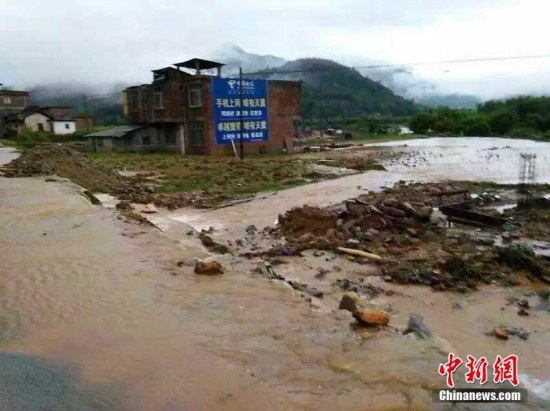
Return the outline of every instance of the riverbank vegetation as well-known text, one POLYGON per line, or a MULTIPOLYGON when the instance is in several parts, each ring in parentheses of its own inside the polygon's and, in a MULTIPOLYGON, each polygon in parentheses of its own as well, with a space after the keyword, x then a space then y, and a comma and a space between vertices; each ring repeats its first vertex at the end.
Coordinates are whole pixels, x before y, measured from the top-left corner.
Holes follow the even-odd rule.
POLYGON ((504 100, 493 100, 480 105, 477 110, 456 110, 445 108, 430 110, 414 115, 410 121, 410 129, 417 134, 429 134, 461 136, 506 136, 518 138, 528 138, 546 141, 550 141, 550 97, 542 97, 525 96, 504 100))

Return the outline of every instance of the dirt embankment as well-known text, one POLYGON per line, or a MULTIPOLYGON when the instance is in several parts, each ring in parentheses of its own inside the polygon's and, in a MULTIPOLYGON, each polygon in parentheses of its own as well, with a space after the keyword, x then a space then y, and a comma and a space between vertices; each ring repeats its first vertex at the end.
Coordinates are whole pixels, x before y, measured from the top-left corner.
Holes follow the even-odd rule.
POLYGON ((123 176, 94 162, 82 153, 69 147, 58 144, 36 146, 31 150, 25 151, 17 158, 2 168, 3 174, 8 177, 21 177, 55 175, 69 179, 79 185, 93 192, 97 192, 113 194, 129 194, 140 193, 144 190, 137 186, 135 179, 123 176))
POLYGON ((452 289, 462 290, 473 289, 480 283, 497 283, 503 285, 516 285, 524 281, 550 281, 550 263, 519 247, 512 245, 503 248, 495 247, 495 236, 506 232, 510 240, 519 238, 519 233, 509 233, 506 227, 489 227, 478 229, 463 225, 448 227, 443 215, 437 213, 438 192, 458 193, 447 198, 448 202, 464 201, 462 190, 476 187, 463 183, 421 184, 407 184, 403 182, 382 193, 371 193, 349 200, 340 206, 324 209, 307 206, 293 209, 279 217, 279 225, 272 234, 286 238, 286 244, 270 250, 269 254, 299 255, 302 250, 311 249, 338 250, 342 247, 359 251, 380 257, 374 259, 381 267, 381 273, 386 281, 429 285, 439 290, 452 289))
POLYGON ((113 169, 106 167, 91 159, 83 153, 67 146, 59 144, 49 144, 47 145, 40 145, 30 150, 24 151, 21 156, 4 166, 0 171, 7 177, 26 177, 56 175, 70 180, 93 193, 105 193, 113 195, 124 201, 143 204, 152 203, 158 206, 163 206, 173 208, 181 207, 190 205, 203 206, 199 198, 191 193, 181 193, 177 195, 159 194, 154 193, 150 181, 144 175, 130 176, 124 176, 113 169))

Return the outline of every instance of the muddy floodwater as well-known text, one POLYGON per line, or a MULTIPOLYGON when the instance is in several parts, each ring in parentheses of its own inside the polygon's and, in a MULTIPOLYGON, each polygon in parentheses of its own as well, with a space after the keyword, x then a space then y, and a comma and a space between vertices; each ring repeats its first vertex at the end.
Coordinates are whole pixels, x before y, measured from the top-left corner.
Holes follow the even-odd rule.
MULTIPOLYGON (((161 230, 120 221, 113 208, 92 206, 77 186, 67 181, 46 182, 44 178, 0 179, 0 403, 3 409, 26 410, 57 409, 202 410, 359 410, 432 409, 431 390, 443 386, 437 368, 450 350, 460 356, 519 355, 521 381, 530 391, 530 400, 519 409, 550 409, 550 314, 545 306, 522 318, 506 303, 509 297, 527 299, 534 308, 540 303, 536 287, 498 288, 489 285, 472 294, 436 293, 429 288, 383 284, 396 294, 378 297, 372 302, 391 310, 391 328, 379 331, 354 330, 350 313, 337 309, 340 293, 327 286, 324 299, 310 301, 283 284, 252 274, 255 262, 229 255, 216 257, 227 269, 223 276, 212 278, 193 275, 194 259, 210 255, 194 237, 187 235, 190 225, 196 228, 216 226, 215 235, 222 239, 243 237, 246 224, 272 225, 278 214, 295 205, 308 203, 326 205, 399 180, 463 179, 468 170, 470 178, 508 182, 516 175, 502 161, 517 170, 519 152, 534 150, 538 155, 539 180, 550 180, 548 169, 550 145, 501 139, 433 139, 407 143, 407 147, 387 146, 383 150, 411 150, 411 157, 403 163, 387 164, 388 172, 370 172, 292 189, 222 210, 162 212, 150 216, 161 230), (412 312, 421 314, 435 338, 423 341, 400 333, 412 312), (498 323, 521 327, 531 332, 527 342, 514 336, 505 342, 487 334, 498 323), (472 174, 476 163, 488 168, 485 173, 472 174), (452 166, 463 156, 475 163, 452 166), (494 160, 494 170, 486 163, 494 160)), ((372 269, 343 259, 307 256, 276 267, 281 275, 325 287, 314 275, 319 267, 341 266, 328 274, 330 282, 348 274, 368 276, 372 269)), ((11 150, 0 147, 0 164, 18 155, 11 150)), ((367 279, 380 286, 379 277, 367 279)))

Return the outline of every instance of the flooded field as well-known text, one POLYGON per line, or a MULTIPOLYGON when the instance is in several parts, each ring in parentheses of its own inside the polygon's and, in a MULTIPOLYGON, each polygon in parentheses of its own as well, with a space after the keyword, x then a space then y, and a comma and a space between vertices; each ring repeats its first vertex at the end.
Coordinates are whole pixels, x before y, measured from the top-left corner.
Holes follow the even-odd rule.
MULTIPOLYGON (((193 275, 194 258, 206 258, 209 254, 196 237, 187 235, 190 225, 197 229, 214 226, 216 238, 234 239, 244 236, 247 225, 267 226, 291 206, 306 204, 327 205, 400 180, 463 179, 469 169, 469 178, 487 180, 487 172, 473 175, 474 164, 451 167, 461 157, 482 153, 470 161, 486 164, 489 154, 500 183, 512 180, 511 163, 518 164, 517 153, 531 149, 531 141, 519 148, 514 140, 488 139, 464 149, 462 139, 444 149, 435 138, 404 147, 383 148, 389 150, 411 150, 411 158, 403 163, 387 164, 388 172, 373 171, 287 190, 228 208, 213 210, 162 211, 149 217, 163 230, 121 222, 112 208, 92 206, 76 185, 65 181, 47 182, 42 178, 0 179, 0 252, 4 259, 0 267, 0 378, 0 402, 12 409, 66 408, 71 409, 192 410, 302 409, 307 410, 360 410, 431 409, 431 389, 443 386, 436 369, 450 351, 461 356, 519 355, 521 377, 532 394, 524 409, 549 409, 550 315, 534 286, 503 288, 489 285, 472 294, 437 293, 428 288, 383 283, 368 267, 326 253, 321 257, 290 258, 275 268, 279 274, 311 284, 325 291, 325 298, 309 300, 279 281, 268 280, 252 272, 257 262, 229 255, 215 257, 227 268, 224 276, 212 278, 193 275), (355 330, 350 312, 337 309, 341 292, 327 285, 342 277, 359 278, 393 292, 378 297, 371 303, 389 308, 392 326, 381 331, 355 330), (436 338, 423 340, 401 334, 411 313, 420 313, 436 338), (521 327, 531 332, 527 342, 515 336, 504 342, 487 333, 499 324, 521 327), (533 309, 529 317, 520 317, 508 302, 510 298, 528 299, 533 309), (324 282, 315 277, 320 267, 329 271, 324 282), (516 147, 489 151, 496 143, 516 147), (32 378, 35 384, 22 384, 32 378)), ((547 167, 550 145, 537 146, 539 181, 550 179, 547 167)), ((0 163, 18 155, 0 147, 0 163)))

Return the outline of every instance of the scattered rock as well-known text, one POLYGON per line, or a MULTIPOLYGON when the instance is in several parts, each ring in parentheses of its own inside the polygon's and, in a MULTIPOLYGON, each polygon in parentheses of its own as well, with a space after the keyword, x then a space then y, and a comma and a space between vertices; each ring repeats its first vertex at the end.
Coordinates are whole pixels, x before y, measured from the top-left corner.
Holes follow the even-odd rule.
POLYGON ((411 333, 413 333, 419 337, 423 339, 427 338, 432 337, 432 333, 423 322, 423 316, 418 314, 412 313, 409 318, 408 324, 406 329, 404 332, 405 335, 411 333))
POLYGON ((357 248, 360 244, 360 242, 358 240, 354 239, 348 239, 346 242, 346 246, 352 248, 357 248))
POLYGON ((245 230, 247 234, 252 235, 253 235, 258 231, 256 226, 254 225, 249 225, 245 230))
POLYGON ((456 309, 463 309, 467 307, 468 306, 468 302, 466 300, 463 300, 456 302, 453 304, 453 308, 456 309))
POLYGON ((353 313, 358 309, 356 302, 354 298, 347 294, 344 294, 341 300, 339 305, 339 309, 349 311, 353 313))
POLYGON ((149 214, 151 214, 158 213, 158 209, 156 208, 154 204, 146 204, 143 208, 142 213, 149 214))
POLYGON ((220 243, 219 243, 214 240, 203 230, 199 235, 199 238, 204 246, 211 251, 212 251, 219 254, 223 254, 230 253, 230 251, 228 247, 220 243))
POLYGON ((518 306, 525 309, 529 309, 530 308, 529 301, 525 299, 518 301, 518 306))
POLYGON ((529 312, 527 311, 523 308, 519 308, 518 311, 518 315, 521 316, 529 316, 529 312))
POLYGON ((422 206, 424 207, 419 208, 414 215, 415 217, 416 218, 422 221, 429 221, 430 218, 433 212, 433 211, 432 207, 426 206, 422 206))
POLYGON ((94 205, 101 205, 101 201, 96 197, 88 190, 86 190, 82 192, 83 196, 84 196, 94 205))
POLYGON ((523 340, 527 340, 530 334, 530 333, 522 328, 518 327, 509 327, 507 330, 508 334, 517 336, 521 339, 523 340))
POLYGON ((318 272, 315 276, 315 278, 320 279, 322 279, 326 277, 326 276, 329 272, 330 271, 322 268, 320 268, 319 267, 318 272))
POLYGON ((388 324, 390 319, 390 315, 386 312, 381 310, 375 310, 361 309, 357 310, 353 313, 353 317, 360 323, 369 326, 384 326, 388 324))
POLYGON ((495 336, 500 339, 506 340, 509 338, 508 335, 508 331, 505 327, 501 326, 496 326, 493 331, 495 336))
POLYGON ((220 275, 224 273, 224 269, 220 263, 216 261, 212 261, 206 262, 199 261, 195 264, 195 268, 194 270, 195 274, 202 275, 212 276, 216 275, 220 275))

